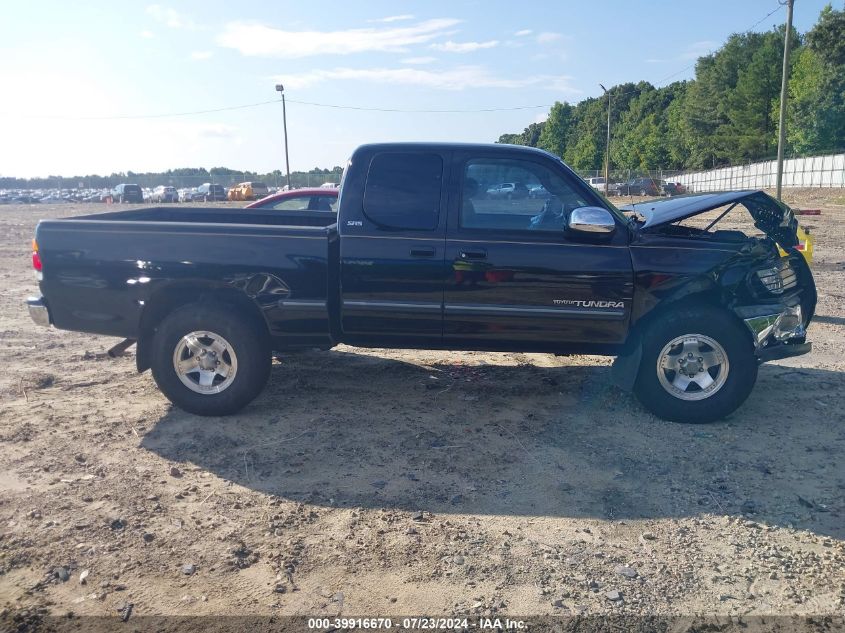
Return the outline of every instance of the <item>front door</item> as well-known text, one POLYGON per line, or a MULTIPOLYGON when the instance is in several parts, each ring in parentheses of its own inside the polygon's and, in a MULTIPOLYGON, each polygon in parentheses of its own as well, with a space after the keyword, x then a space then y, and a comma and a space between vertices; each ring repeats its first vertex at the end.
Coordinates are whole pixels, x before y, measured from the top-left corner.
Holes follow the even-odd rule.
POLYGON ((364 200, 361 210, 350 210, 341 229, 340 257, 341 321, 345 341, 361 345, 439 345, 442 337, 446 197, 449 154, 437 152, 409 152, 384 151, 353 158, 369 163, 363 182, 346 183, 351 198, 364 200))
POLYGON ((602 204, 593 191, 552 160, 542 156, 508 159, 467 154, 455 157, 453 177, 459 184, 461 196, 451 207, 447 233, 445 258, 448 272, 444 296, 444 342, 454 341, 456 346, 493 348, 506 347, 552 351, 587 343, 615 344, 624 341, 631 308, 633 276, 627 241, 627 231, 621 220, 613 236, 588 240, 570 237, 565 231, 565 215, 574 208, 602 204), (491 195, 502 181, 515 183, 514 195, 507 197, 491 195))

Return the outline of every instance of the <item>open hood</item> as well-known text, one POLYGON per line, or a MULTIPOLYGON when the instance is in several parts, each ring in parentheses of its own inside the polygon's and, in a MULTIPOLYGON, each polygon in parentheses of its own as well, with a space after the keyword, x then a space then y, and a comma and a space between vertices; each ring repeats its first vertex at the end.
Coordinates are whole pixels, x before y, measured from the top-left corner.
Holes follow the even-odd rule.
POLYGON ((639 229, 644 230, 672 223, 731 204, 744 206, 753 218, 755 226, 785 249, 792 248, 798 244, 797 231, 797 221, 791 209, 762 191, 740 191, 694 194, 621 206, 622 211, 634 212, 645 218, 639 229))

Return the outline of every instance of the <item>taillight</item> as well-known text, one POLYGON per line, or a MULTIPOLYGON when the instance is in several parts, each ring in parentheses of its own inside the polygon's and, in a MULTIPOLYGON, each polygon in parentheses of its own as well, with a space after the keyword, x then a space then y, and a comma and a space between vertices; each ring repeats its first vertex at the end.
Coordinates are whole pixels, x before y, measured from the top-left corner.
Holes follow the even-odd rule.
POLYGON ((41 272, 42 270, 42 263, 39 252, 37 243, 34 238, 32 241, 32 263, 33 267, 36 271, 41 272))

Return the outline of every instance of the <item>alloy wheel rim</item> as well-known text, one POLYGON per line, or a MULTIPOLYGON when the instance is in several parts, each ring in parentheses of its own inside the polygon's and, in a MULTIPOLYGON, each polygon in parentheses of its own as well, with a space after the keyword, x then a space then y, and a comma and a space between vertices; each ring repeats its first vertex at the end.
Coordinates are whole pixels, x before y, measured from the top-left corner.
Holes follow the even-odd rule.
POLYGON ((687 334, 675 338, 665 345, 658 356, 656 369, 660 384, 670 395, 685 401, 699 401, 711 397, 721 389, 727 380, 730 369, 728 356, 721 344, 711 337, 700 334, 687 334))
POLYGON ((174 370, 180 381, 191 390, 204 395, 219 393, 230 387, 235 378, 238 366, 236 353, 230 343, 222 336, 212 331, 191 331, 179 339, 173 352, 173 362, 174 370))

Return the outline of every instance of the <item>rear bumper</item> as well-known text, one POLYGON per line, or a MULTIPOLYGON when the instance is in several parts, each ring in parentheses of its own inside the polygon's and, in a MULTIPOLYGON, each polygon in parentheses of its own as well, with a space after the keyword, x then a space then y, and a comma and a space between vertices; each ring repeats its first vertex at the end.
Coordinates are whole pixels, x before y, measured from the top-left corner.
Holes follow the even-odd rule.
POLYGON ((29 297, 26 301, 29 314, 32 319, 37 325, 47 327, 51 326, 51 319, 48 308, 42 297, 29 297))

